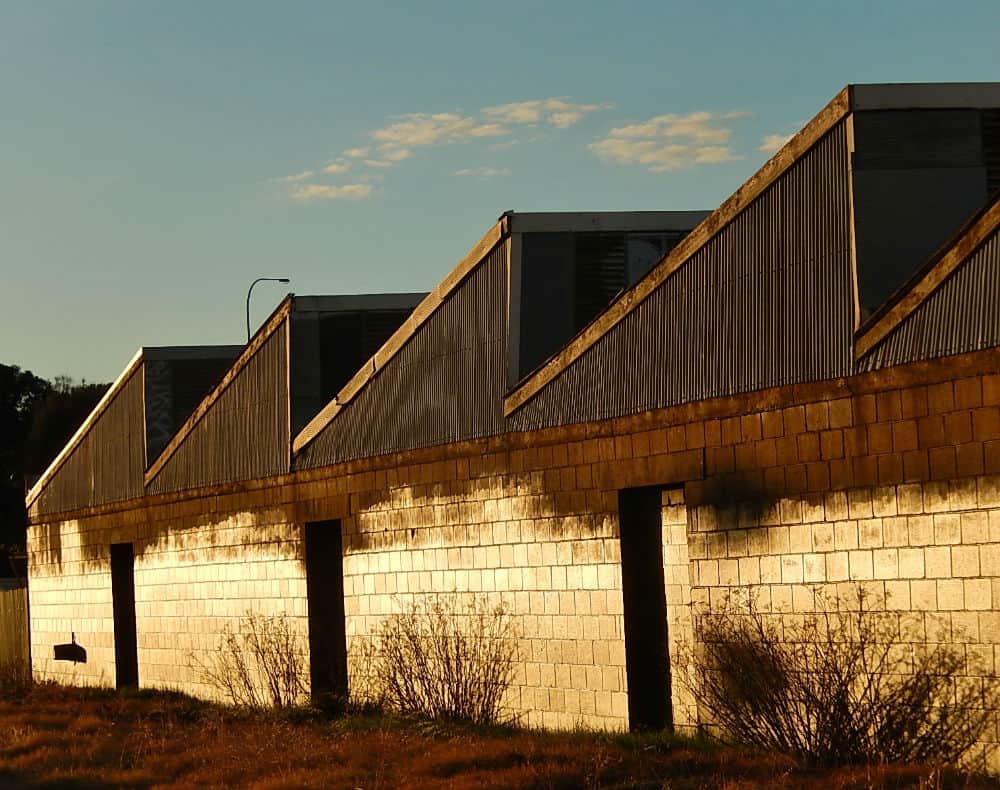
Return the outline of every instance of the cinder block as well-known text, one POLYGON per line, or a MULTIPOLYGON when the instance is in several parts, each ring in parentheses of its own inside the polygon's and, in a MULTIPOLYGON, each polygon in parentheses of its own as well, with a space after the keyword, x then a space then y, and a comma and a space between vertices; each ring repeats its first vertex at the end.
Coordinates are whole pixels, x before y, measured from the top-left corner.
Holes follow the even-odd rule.
POLYGON ((963 581, 958 579, 944 579, 937 581, 937 594, 938 608, 947 611, 957 611, 965 608, 964 587, 963 581))
POLYGON ((855 580, 869 580, 874 578, 873 557, 871 551, 850 551, 849 556, 850 579, 855 580))
POLYGON ((924 513, 945 513, 951 510, 951 504, 948 498, 948 483, 943 481, 931 480, 924 484, 924 513))
POLYGON ((899 576, 903 578, 923 578, 925 574, 925 559, 924 550, 919 548, 900 548, 898 552, 899 572, 899 576))
POLYGON ((960 517, 956 514, 938 514, 934 516, 934 532, 935 542, 939 544, 957 544, 961 542, 961 526, 960 517))
POLYGON ((930 413, 942 413, 952 411, 955 407, 954 392, 952 382, 948 381, 928 386, 928 405, 930 413))
POLYGON ((760 565, 761 583, 776 583, 781 582, 781 558, 773 555, 759 557, 760 565))
POLYGON ((1000 577, 1000 543, 995 542, 988 545, 984 545, 979 548, 981 571, 984 576, 995 577, 1000 577))
POLYGON ((973 511, 971 512, 963 512, 960 517, 961 529, 961 539, 963 544, 982 543, 989 541, 989 515, 987 511, 973 511))
POLYGON ((965 608, 971 611, 975 611, 990 610, 993 606, 992 599, 992 586, 989 579, 965 579, 963 584, 965 608))
POLYGON ((981 379, 977 376, 960 379, 954 382, 955 407, 959 409, 969 409, 976 408, 982 405, 982 384, 981 379))
POLYGON ((838 459, 844 457, 844 445, 843 432, 839 430, 827 430, 820 433, 820 455, 823 460, 838 459))
POLYGON ((877 419, 881 422, 895 421, 901 419, 902 415, 901 397, 898 390, 884 392, 876 394, 877 419))
POLYGON ((742 585, 758 585, 761 581, 760 558, 755 556, 742 558, 738 560, 739 570, 739 583, 742 585))
POLYGON ((899 571, 898 551, 895 549, 877 549, 872 552, 874 571, 874 577, 877 579, 894 579, 898 577, 899 571))
POLYGON ((836 491, 826 494, 824 503, 826 520, 831 522, 845 520, 849 517, 846 491, 836 491))
POLYGON ((893 486, 881 486, 876 488, 872 492, 872 499, 873 515, 876 517, 887 517, 897 515, 898 510, 897 505, 896 488, 893 486))
POLYGON ((724 559, 718 561, 719 583, 725 586, 737 586, 740 584, 738 560, 732 559, 724 559))
POLYGON ((899 514, 920 514, 924 512, 923 505, 923 490, 921 484, 907 484, 897 486, 897 502, 899 514))
POLYGON ((849 517, 852 519, 870 519, 874 516, 871 495, 871 490, 867 488, 858 488, 848 491, 849 511, 849 517))
POLYGON ((923 612, 934 611, 938 609, 937 596, 937 582, 932 580, 920 580, 910 582, 910 590, 911 604, 914 610, 923 612))
POLYGON ((969 510, 978 508, 977 481, 973 479, 960 479, 948 481, 948 500, 952 510, 969 510))
POLYGON ((884 545, 888 547, 894 547, 905 546, 909 544, 909 531, 906 517, 900 516, 895 516, 882 519, 882 532, 884 545))
POLYGON ((730 530, 725 533, 727 542, 727 556, 731 558, 745 557, 748 553, 747 530, 730 530))
POLYGON ((825 555, 813 553, 803 555, 803 580, 807 583, 826 582, 826 566, 825 555))
POLYGON ((781 557, 781 579, 783 583, 802 583, 803 579, 803 563, 801 555, 786 555, 781 557))
POLYGON ((856 521, 841 521, 834 524, 834 540, 835 548, 839 551, 846 550, 857 549, 859 545, 858 527, 856 521))
POLYGON ((886 608, 890 610, 903 611, 907 611, 911 609, 910 588, 910 583, 907 581, 885 581, 886 608))
POLYGON ((807 525, 801 524, 797 524, 788 527, 788 550, 793 553, 804 553, 812 550, 812 529, 807 525))
POLYGON ((698 574, 698 584, 704 586, 716 586, 720 584, 719 567, 719 560, 702 560, 697 562, 698 574))
POLYGON ((956 454, 957 474, 961 477, 980 475, 985 471, 985 448, 983 442, 972 442, 956 446, 956 454))
POLYGON ((858 522, 858 544, 860 548, 878 548, 883 546, 882 519, 865 519, 858 522))
POLYGON ((854 421, 853 416, 852 402, 850 398, 841 398, 829 402, 829 423, 832 428, 842 428, 852 425, 854 421))
POLYGON ((980 550, 978 546, 970 546, 961 545, 954 546, 951 550, 952 575, 956 577, 971 577, 980 575, 980 550))
POLYGON ((907 521, 909 530, 909 538, 910 544, 914 546, 934 544, 934 524, 932 516, 910 516, 907 521))
POLYGON ((893 451, 898 453, 917 449, 918 445, 917 424, 916 420, 902 420, 892 424, 892 439, 893 451))
POLYGON ((749 555, 759 556, 768 553, 769 549, 768 536, 768 532, 767 528, 757 528, 748 530, 747 537, 749 555))
POLYGON ((818 552, 825 552, 834 550, 834 528, 832 524, 824 523, 821 523, 812 525, 812 550, 818 552))
POLYGON ((768 540, 770 553, 777 555, 783 555, 789 553, 789 528, 786 526, 777 526, 775 527, 768 527, 768 540))

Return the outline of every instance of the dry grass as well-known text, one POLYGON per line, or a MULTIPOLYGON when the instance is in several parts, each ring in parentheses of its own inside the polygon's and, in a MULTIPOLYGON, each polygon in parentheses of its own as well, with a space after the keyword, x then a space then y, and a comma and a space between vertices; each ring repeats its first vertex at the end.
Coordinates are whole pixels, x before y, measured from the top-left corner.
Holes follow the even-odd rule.
POLYGON ((246 787, 276 790, 287 788, 519 788, 535 790, 574 788, 667 788, 671 790, 745 790, 751 788, 855 789, 880 788, 1000 788, 998 781, 913 767, 808 772, 797 769, 790 760, 657 737, 602 736, 588 733, 546 734, 423 724, 384 717, 352 717, 330 720, 302 712, 278 714, 242 713, 196 702, 180 695, 77 690, 43 685, 16 699, 0 700, 0 787, 140 788, 246 787))

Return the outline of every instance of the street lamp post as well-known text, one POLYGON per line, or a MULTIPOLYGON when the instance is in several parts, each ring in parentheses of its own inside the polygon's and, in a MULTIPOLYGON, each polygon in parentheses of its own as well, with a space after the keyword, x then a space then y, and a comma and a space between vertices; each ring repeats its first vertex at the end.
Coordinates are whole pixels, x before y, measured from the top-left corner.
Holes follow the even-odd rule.
POLYGON ((251 294, 257 283, 267 281, 272 282, 289 283, 291 279, 283 277, 260 277, 253 281, 248 290, 246 300, 246 315, 247 337, 247 342, 249 343, 251 336, 250 305, 251 294))

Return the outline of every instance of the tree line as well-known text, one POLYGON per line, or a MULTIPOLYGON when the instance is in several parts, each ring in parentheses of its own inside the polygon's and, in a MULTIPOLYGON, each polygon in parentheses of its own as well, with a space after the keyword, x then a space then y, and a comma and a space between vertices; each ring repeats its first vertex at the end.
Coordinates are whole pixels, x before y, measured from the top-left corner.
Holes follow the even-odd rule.
POLYGON ((0 576, 9 575, 24 549, 27 519, 24 502, 27 489, 41 475, 107 390, 109 385, 75 381, 64 375, 49 381, 17 366, 0 364, 0 576))

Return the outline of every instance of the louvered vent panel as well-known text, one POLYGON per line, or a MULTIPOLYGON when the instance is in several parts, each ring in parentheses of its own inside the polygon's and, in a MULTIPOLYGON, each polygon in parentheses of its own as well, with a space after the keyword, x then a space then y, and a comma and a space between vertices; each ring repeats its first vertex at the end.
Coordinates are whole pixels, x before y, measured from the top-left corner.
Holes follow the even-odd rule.
POLYGON ((575 235, 576 286, 575 290, 574 321, 577 331, 587 324, 610 303, 615 295, 626 286, 626 242, 624 233, 587 233, 575 235))
POLYGON ((369 312, 364 315, 363 346, 363 355, 365 360, 374 355, 409 315, 411 311, 389 311, 369 312))
POLYGON ((987 184, 988 194, 993 195, 1000 190, 1000 110, 996 109, 982 111, 983 156, 987 172, 987 184))

